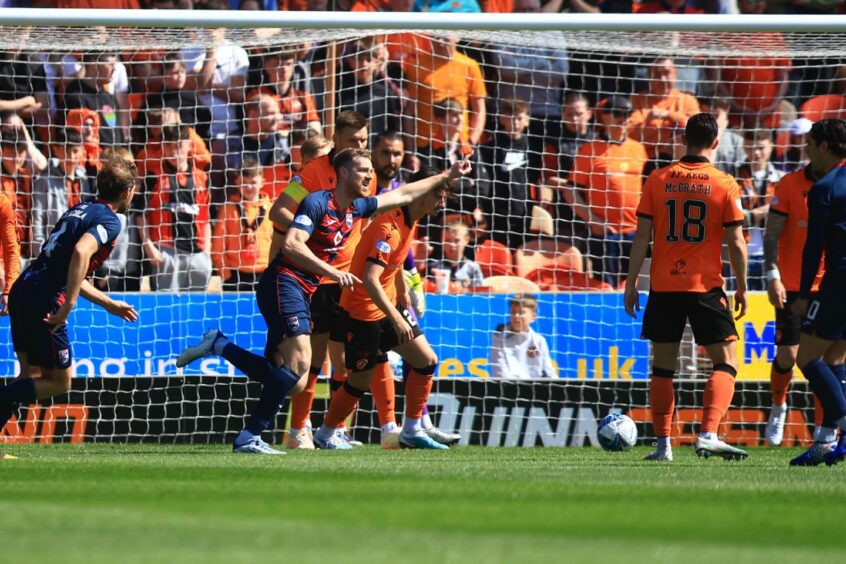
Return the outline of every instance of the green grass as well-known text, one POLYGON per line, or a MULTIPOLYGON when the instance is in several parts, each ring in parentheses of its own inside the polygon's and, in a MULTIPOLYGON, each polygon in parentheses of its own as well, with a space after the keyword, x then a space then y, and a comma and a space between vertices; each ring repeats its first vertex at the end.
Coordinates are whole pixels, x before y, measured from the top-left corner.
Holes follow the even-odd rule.
POLYGON ((833 468, 788 468, 787 460, 801 451, 753 449, 747 461, 697 460, 690 447, 678 447, 673 464, 641 462, 648 449, 613 455, 593 449, 519 449, 455 448, 448 452, 382 451, 370 446, 349 452, 295 452, 283 457, 235 456, 224 446, 66 445, 0 445, 2 451, 19 456, 18 460, 0 460, 0 561, 53 562, 459 562, 722 562, 818 562, 845 557, 839 541, 846 511, 846 464, 833 468))

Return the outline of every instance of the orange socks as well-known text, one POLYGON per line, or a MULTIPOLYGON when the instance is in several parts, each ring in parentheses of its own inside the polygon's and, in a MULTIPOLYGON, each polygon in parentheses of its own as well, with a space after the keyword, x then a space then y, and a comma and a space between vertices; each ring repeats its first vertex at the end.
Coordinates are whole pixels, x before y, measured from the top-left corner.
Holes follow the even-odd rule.
POLYGON ((433 381, 434 366, 429 369, 424 369, 420 371, 416 369, 411 370, 406 380, 406 399, 405 414, 406 418, 414 420, 420 420, 427 402, 432 387, 433 381))
POLYGON ((291 398, 291 423, 290 425, 292 429, 302 429, 306 427, 309 419, 315 393, 316 382, 320 371, 320 368, 311 367, 309 373, 307 384, 304 390, 291 398))
POLYGON ((674 382, 673 377, 674 371, 657 368, 653 368, 653 373, 650 383, 650 405, 652 417, 653 427, 656 437, 669 437, 671 434, 671 428, 675 405, 675 401, 674 382))
POLYGON ((792 378, 793 374, 792 368, 786 372, 781 371, 774 361, 771 367, 771 392, 773 405, 782 405, 786 403, 787 395, 792 378))
POLYGON ((736 369, 726 364, 714 365, 714 370, 705 387, 703 403, 704 411, 701 433, 717 433, 719 424, 728 410, 734 394, 736 369))
POLYGON ((395 384, 390 366, 388 362, 383 362, 376 365, 372 376, 370 389, 378 415, 380 424, 383 427, 388 424, 396 422, 395 413, 395 384))
POLYGON ((331 399, 329 409, 324 419, 324 426, 332 429, 336 429, 342 426, 344 422, 354 411, 360 398, 365 392, 354 388, 345 382, 333 395, 331 399))

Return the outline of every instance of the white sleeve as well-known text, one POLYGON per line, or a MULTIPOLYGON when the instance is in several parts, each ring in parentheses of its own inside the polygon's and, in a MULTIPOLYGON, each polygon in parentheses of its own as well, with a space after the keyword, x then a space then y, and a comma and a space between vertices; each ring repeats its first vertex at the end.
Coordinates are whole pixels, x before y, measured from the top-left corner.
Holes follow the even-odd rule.
POLYGON ((542 369, 546 378, 556 378, 559 377, 553 364, 547 342, 544 336, 539 335, 540 353, 542 356, 541 361, 542 369))
POLYGON ((509 377, 509 373, 507 355, 504 349, 503 337, 501 332, 495 331, 492 336, 492 344, 490 358, 491 378, 505 378, 509 377))
POLYGON ((127 93, 129 90, 129 82, 126 67, 123 62, 116 62, 115 69, 111 82, 114 94, 121 93, 127 93))

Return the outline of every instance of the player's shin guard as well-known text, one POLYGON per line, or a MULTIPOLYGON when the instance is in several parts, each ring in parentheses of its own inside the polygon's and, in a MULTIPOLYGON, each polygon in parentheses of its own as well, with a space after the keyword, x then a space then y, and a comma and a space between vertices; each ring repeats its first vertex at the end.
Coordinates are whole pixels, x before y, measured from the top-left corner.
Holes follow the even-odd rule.
POLYGON ((0 406, 11 406, 15 404, 28 404, 36 401, 36 384, 34 379, 30 378, 20 378, 1 388, 0 389, 0 406))
POLYGON ((332 374, 329 383, 331 399, 337 392, 337 391, 342 388, 347 379, 348 374, 345 367, 333 367, 332 374))
POLYGON ((703 402, 704 408, 703 420, 701 433, 716 433, 720 422, 728 410, 732 400, 734 393, 737 370, 732 366, 725 364, 717 364, 705 387, 703 402))
POLYGON ((378 415, 381 427, 396 422, 395 411, 395 385, 391 369, 387 359, 387 354, 384 358, 380 357, 374 371, 370 387, 371 391, 378 415))
POLYGON ((433 375, 437 366, 435 365, 420 369, 416 368, 412 369, 407 379, 406 386, 406 396, 405 417, 414 420, 420 420, 429 397, 433 381, 433 375))
POLYGON ((836 421, 846 416, 846 396, 838 379, 829 367, 820 359, 816 359, 802 367, 802 371, 808 381, 813 392, 819 399, 824 411, 824 427, 826 421, 836 421))
POLYGON ((354 387, 345 381, 342 386, 334 393, 331 399, 329 409, 324 419, 324 426, 331 429, 336 429, 342 426, 344 422, 355 410, 359 400, 364 394, 366 390, 361 390, 354 387))
POLYGON ((287 367, 283 366, 272 370, 262 384, 262 391, 258 402, 248 419, 245 429, 253 435, 260 435, 273 421, 278 413, 287 394, 297 383, 301 377, 287 367))
POLYGON ((674 374, 673 370, 654 367, 652 373, 652 377, 650 381, 650 404, 653 427, 656 437, 670 437, 672 421, 675 407, 674 374))
POLYGON ((291 399, 291 423, 290 425, 292 429, 302 429, 306 427, 309 419, 315 394, 316 382, 321 369, 318 367, 310 367, 307 384, 303 391, 295 395, 291 399))
POLYGON ((792 368, 785 369, 779 365, 777 361, 773 361, 770 374, 771 384, 772 405, 780 406, 786 403, 789 387, 793 374, 792 368))

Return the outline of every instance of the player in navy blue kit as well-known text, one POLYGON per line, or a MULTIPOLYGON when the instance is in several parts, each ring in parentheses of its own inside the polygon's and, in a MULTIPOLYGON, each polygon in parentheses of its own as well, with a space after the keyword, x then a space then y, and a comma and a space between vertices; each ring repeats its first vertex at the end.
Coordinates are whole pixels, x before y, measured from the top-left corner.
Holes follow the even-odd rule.
POLYGON ((812 187, 808 195, 808 233, 803 253, 800 287, 797 300, 793 304, 794 313, 804 316, 797 358, 797 363, 823 407, 824 419, 814 444, 807 452, 791 461, 791 465, 817 465, 824 461, 829 465, 835 464, 846 456, 846 402, 844 374, 835 374, 823 359, 831 351, 837 341, 846 337, 846 223, 846 121, 827 118, 814 124, 808 136, 807 151, 812 169, 817 177, 821 177, 812 187), (825 253, 825 271, 818 293, 810 303, 811 290, 824 251, 825 253), (840 441, 835 445, 837 428, 840 428, 840 441))
POLYGON ((9 300, 12 340, 21 368, 18 378, 10 384, 0 389, 0 429, 4 426, 18 406, 64 393, 70 388, 72 351, 68 336, 67 320, 80 295, 105 309, 110 313, 128 321, 136 321, 138 316, 133 307, 125 302, 112 300, 85 279, 109 256, 122 226, 116 213, 126 213, 134 194, 136 171, 134 163, 120 159, 114 159, 106 164, 97 177, 98 200, 75 205, 61 216, 34 262, 22 273, 11 289, 9 300))
POLYGON ((469 174, 470 166, 466 160, 457 162, 449 171, 377 196, 367 195, 374 175, 369 151, 362 149, 345 149, 334 156, 333 164, 339 177, 334 191, 324 190, 311 193, 302 201, 286 234, 282 250, 261 277, 257 290, 258 306, 269 328, 264 358, 233 344, 217 329, 209 330, 198 345, 186 349, 178 357, 176 366, 184 366, 196 359, 209 354, 221 355, 249 377, 262 383, 261 395, 243 430, 234 441, 233 452, 261 454, 285 454, 272 448, 261 439, 261 434, 275 418, 285 398, 300 392, 306 385, 311 359, 310 334, 311 330, 310 299, 322 277, 332 278, 342 289, 361 282, 358 278, 331 265, 335 256, 343 249, 350 234, 361 219, 408 204, 445 182, 469 174))

